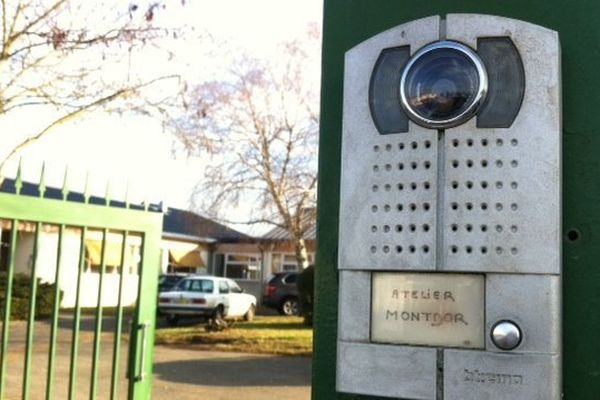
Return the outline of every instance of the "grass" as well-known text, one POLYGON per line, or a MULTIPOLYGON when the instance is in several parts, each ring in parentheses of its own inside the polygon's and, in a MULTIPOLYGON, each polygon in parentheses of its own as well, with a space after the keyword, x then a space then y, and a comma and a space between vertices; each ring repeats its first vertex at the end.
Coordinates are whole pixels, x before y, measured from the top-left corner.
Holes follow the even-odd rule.
POLYGON ((206 332, 203 324, 187 327, 157 329, 156 334, 156 343, 171 345, 192 345, 196 348, 207 350, 298 356, 312 356, 312 329, 303 325, 302 318, 296 317, 264 316, 258 316, 251 322, 237 322, 229 329, 219 332, 206 332))

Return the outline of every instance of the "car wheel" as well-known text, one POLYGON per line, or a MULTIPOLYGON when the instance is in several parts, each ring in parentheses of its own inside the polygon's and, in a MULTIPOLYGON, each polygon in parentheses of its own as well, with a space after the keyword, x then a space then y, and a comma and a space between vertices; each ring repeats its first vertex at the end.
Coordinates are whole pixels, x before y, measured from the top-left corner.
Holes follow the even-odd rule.
POLYGON ((253 320, 255 315, 255 307, 254 305, 250 305, 250 307, 244 316, 244 320, 248 322, 249 322, 253 320))
POLYGON ((167 326, 168 325, 174 327, 178 325, 178 323, 179 319, 177 315, 172 314, 168 314, 166 317, 167 326))
POLYGON ((280 309, 280 313, 287 316, 298 315, 299 313, 299 307, 298 300, 295 298, 286 298, 281 304, 280 309))
POLYGON ((220 305, 215 309, 213 317, 215 321, 220 321, 224 320, 224 310, 222 305, 220 305))

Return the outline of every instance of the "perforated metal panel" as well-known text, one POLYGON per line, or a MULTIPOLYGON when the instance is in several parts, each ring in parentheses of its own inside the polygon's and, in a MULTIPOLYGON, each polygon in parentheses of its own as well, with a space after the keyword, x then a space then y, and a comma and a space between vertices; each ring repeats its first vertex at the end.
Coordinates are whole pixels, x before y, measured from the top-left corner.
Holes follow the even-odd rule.
POLYGON ((380 135, 372 119, 368 103, 368 93, 371 74, 382 49, 407 45, 417 48, 438 39, 440 17, 432 17, 410 23, 383 33, 347 53, 346 66, 346 79, 349 83, 345 91, 342 191, 342 210, 340 228, 340 267, 350 269, 436 269, 436 221, 438 153, 438 132, 411 125, 409 134, 380 135))
POLYGON ((559 43, 556 33, 541 27, 511 20, 472 15, 448 15, 446 38, 465 43, 475 48, 479 37, 496 37, 511 34, 511 38, 521 53, 525 74, 528 78, 522 106, 512 126, 507 129, 484 129, 475 127, 475 120, 445 132, 444 139, 444 212, 443 259, 439 269, 455 270, 558 274, 560 270, 560 171, 561 143, 560 110, 559 43))
POLYGON ((509 33, 517 48, 528 53, 523 59, 524 75, 544 78, 528 80, 521 109, 511 127, 506 129, 485 129, 476 127, 476 118, 456 128, 438 132, 420 127, 411 122, 408 133, 381 135, 374 125, 367 102, 370 76, 378 57, 384 49, 408 45, 413 53, 425 44, 439 39, 439 18, 433 17, 413 22, 385 32, 349 51, 346 58, 343 136, 340 228, 339 269, 427 270, 540 273, 560 273, 560 104, 558 59, 559 55, 558 41, 555 32, 530 24, 519 25, 506 19, 492 23, 485 16, 449 15, 445 37, 476 47, 479 37, 501 37, 509 33))

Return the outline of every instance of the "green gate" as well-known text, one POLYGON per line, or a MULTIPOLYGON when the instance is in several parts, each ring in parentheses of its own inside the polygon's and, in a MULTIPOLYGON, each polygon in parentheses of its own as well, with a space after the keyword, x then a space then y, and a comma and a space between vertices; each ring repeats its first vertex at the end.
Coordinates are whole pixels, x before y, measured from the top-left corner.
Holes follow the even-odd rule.
POLYGON ((70 193, 65 184, 62 190, 45 188, 43 176, 40 185, 23 184, 19 176, 14 184, 15 193, 0 193, 0 229, 3 234, 2 268, 5 272, 5 282, 0 289, 4 296, 1 312, 3 316, 0 367, 0 399, 29 398, 108 399, 149 399, 151 390, 154 332, 160 237, 162 228, 162 214, 143 207, 132 207, 128 201, 118 205, 109 199, 90 198, 88 194, 70 193), (40 290, 47 286, 49 271, 54 275, 51 300, 40 297, 40 290), (19 298, 17 280, 25 276, 28 283, 26 300, 19 298), (26 321, 13 321, 10 314, 18 312, 19 307, 24 308, 26 321), (61 296, 61 283, 72 288, 70 299, 61 296), (38 317, 43 307, 49 308, 48 319, 40 321, 38 317), (71 304, 67 310, 61 309, 61 299, 71 304), (25 194, 25 189, 34 187, 33 193, 25 194), (123 343, 129 343, 129 350, 121 349, 123 343), (133 304, 125 308, 127 297, 133 304), (128 314, 131 318, 129 326, 125 321, 128 314), (20 375, 17 383, 15 368, 20 375), (104 308, 111 302, 110 311, 104 308))

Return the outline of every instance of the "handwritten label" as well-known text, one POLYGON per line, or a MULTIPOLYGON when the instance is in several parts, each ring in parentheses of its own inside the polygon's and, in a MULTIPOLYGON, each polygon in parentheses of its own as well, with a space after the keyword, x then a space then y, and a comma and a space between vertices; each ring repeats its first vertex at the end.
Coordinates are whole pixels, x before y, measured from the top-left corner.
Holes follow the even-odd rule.
POLYGON ((484 279, 481 275, 434 273, 421 274, 409 273, 373 273, 373 280, 371 323, 371 337, 374 342, 472 348, 484 348, 484 279))

